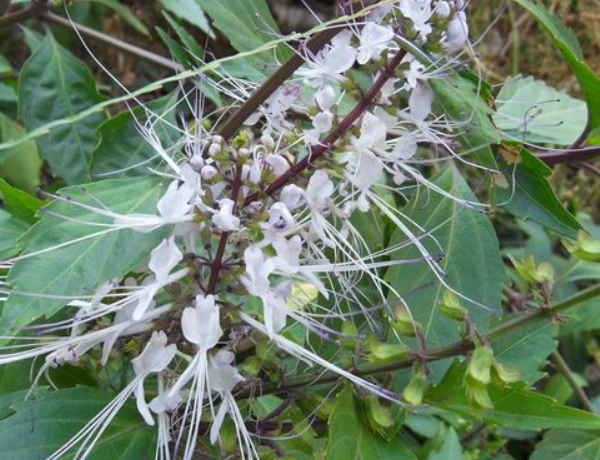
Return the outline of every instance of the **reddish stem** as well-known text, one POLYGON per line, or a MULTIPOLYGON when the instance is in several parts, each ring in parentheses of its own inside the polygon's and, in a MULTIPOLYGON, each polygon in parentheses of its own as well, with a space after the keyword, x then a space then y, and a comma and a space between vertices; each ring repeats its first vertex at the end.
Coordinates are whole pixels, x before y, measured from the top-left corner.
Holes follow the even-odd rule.
MULTIPOLYGON (((337 128, 330 132, 320 145, 311 149, 308 155, 293 166, 284 174, 267 187, 265 191, 266 195, 271 195, 276 192, 288 183, 292 179, 308 168, 313 162, 321 157, 332 148, 335 142, 350 130, 359 117, 368 109, 375 100, 381 89, 390 78, 394 77, 396 68, 399 66, 407 52, 401 48, 388 63, 383 68, 378 78, 353 109, 339 124, 337 128)), ((254 193, 246 198, 244 205, 247 205, 258 198, 258 193, 254 193)))

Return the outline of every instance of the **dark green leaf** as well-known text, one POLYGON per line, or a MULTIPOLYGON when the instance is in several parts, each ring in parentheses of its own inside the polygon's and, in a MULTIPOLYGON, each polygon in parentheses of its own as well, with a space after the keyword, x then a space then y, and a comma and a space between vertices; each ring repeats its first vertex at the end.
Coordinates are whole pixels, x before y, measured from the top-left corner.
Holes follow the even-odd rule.
POLYGON ((435 93, 436 103, 451 121, 455 123, 460 123, 464 125, 459 127, 461 133, 458 137, 463 148, 462 153, 475 158, 484 166, 495 169, 496 164, 491 146, 500 140, 500 135, 491 121, 492 110, 481 97, 480 91, 472 81, 457 74, 445 79, 430 79, 430 84, 435 93))
POLYGON ((159 0, 163 6, 177 16, 185 20, 191 24, 194 25, 204 32, 213 36, 210 25, 202 8, 200 0, 159 0))
MULTIPOLYGON (((35 129, 57 119, 67 119, 103 100, 96 90, 96 83, 90 71, 85 65, 57 43, 50 34, 22 68, 19 90, 19 105, 20 115, 29 129, 35 129)), ((104 114, 98 113, 78 121, 57 126, 50 132, 38 140, 37 144, 42 157, 48 161, 54 173, 61 176, 68 184, 86 182, 89 178, 89 163, 93 151, 98 141, 97 128, 105 118, 104 114)))
POLYGON ((596 431, 574 431, 554 430, 546 433, 542 442, 538 444, 530 460, 596 460, 600 459, 600 432, 596 431))
MULTIPOLYGON (((143 107, 138 107, 130 111, 124 111, 104 122, 99 128, 100 142, 94 152, 90 168, 93 177, 109 176, 114 177, 148 174, 148 168, 157 166, 161 160, 153 149, 142 136, 136 127, 136 119, 142 123, 147 119, 143 107)), ((174 105, 175 97, 166 97, 148 104, 148 108, 160 115, 166 114, 162 120, 154 120, 154 129, 158 137, 166 146, 171 145, 175 142, 177 136, 174 105)))
MULTIPOLYGON (((499 312, 504 273, 497 237, 489 219, 485 214, 468 208, 454 200, 435 194, 421 193, 407 205, 403 212, 423 228, 431 232, 430 236, 420 240, 432 255, 439 255, 441 250, 444 256, 440 263, 446 274, 445 282, 467 298, 479 304, 463 301, 478 329, 483 332, 487 329, 492 312, 499 312), (435 244, 434 237, 442 248, 435 244)), ((439 312, 438 305, 445 288, 426 264, 400 265, 390 269, 385 278, 405 299, 415 320, 423 326, 428 345, 433 347, 447 344, 460 338, 458 324, 439 312)), ((477 201, 475 197, 464 180, 455 168, 448 168, 434 180, 436 185, 462 200, 477 201)), ((408 248, 395 254, 394 258, 403 259, 418 258, 422 254, 410 243, 408 248)), ((401 231, 397 231, 391 243, 396 244, 407 240, 401 231)), ((389 298, 395 304, 399 301, 394 298, 389 298)))
MULTIPOLYGON (((511 185, 506 189, 496 187, 493 192, 493 199, 496 204, 505 204, 507 210, 516 216, 525 219, 530 219, 541 224, 559 234, 571 238, 576 238, 576 233, 581 227, 576 218, 564 208, 548 181, 552 170, 536 157, 525 149, 520 149, 520 160, 514 172, 515 184, 514 194, 511 198, 511 185)), ((513 175, 511 167, 505 167, 505 178, 510 179, 513 175)))
MULTIPOLYGON (((168 230, 158 230, 145 234, 126 229, 106 233, 104 227, 97 227, 93 223, 112 224, 111 219, 66 202, 55 202, 48 206, 50 213, 45 213, 39 222, 30 229, 19 242, 29 254, 46 249, 46 252, 18 261, 9 273, 8 282, 18 291, 10 295, 4 307, 0 321, 0 335, 14 334, 16 329, 43 316, 50 316, 62 308, 72 296, 90 295, 100 285, 114 278, 121 277, 139 265, 160 242, 168 230), (78 238, 87 238, 82 241, 70 243, 78 238), (17 292, 36 294, 31 296, 17 292), (89 221, 91 225, 81 224, 89 221), (70 296, 64 299, 60 296, 70 296)), ((156 204, 164 191, 164 184, 152 176, 138 179, 115 179, 64 189, 61 193, 75 200, 95 207, 100 202, 116 213, 156 213, 156 204)))
POLYGON ((325 459, 330 460, 395 460, 399 459, 406 460, 417 460, 414 455, 399 437, 389 442, 372 433, 363 423, 357 411, 357 403, 354 396, 352 387, 347 385, 338 396, 330 421, 329 439, 325 459))
POLYGON ((13 187, 4 180, 0 178, 0 190, 7 209, 11 214, 25 222, 34 223, 37 219, 36 214, 43 204, 43 202, 37 198, 23 191, 13 187))
POLYGON ((17 246, 17 240, 29 227, 26 223, 20 220, 0 209, 0 260, 2 260, 13 256, 18 253, 17 246))
POLYGON ((439 385, 433 388, 426 394, 425 401, 434 406, 472 418, 482 419, 486 422, 509 428, 537 431, 547 429, 580 429, 589 430, 600 429, 600 418, 594 414, 562 405, 551 397, 528 390, 521 385, 499 387, 492 384, 487 388, 495 409, 480 412, 471 405, 465 391, 463 380, 466 366, 462 364, 455 363, 439 385))
MULTIPOLYGON (((64 444, 109 403, 115 395, 92 388, 81 387, 74 389, 44 392, 37 399, 13 404, 15 414, 0 422, 0 460, 44 460, 64 444)), ((104 434, 98 441, 89 460, 114 460, 153 459, 156 443, 156 430, 146 424, 138 414, 134 402, 129 402, 121 409, 104 434)), ((70 459, 77 449, 61 458, 70 459)))

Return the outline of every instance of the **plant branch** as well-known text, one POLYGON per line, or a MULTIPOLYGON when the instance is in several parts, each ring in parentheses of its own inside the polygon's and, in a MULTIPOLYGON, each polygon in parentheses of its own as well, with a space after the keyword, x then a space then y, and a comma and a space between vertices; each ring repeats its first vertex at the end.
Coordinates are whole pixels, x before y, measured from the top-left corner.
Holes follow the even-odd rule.
POLYGON ((50 23, 70 30, 75 29, 79 34, 102 42, 112 46, 118 50, 151 63, 155 64, 175 72, 182 72, 185 70, 183 66, 176 62, 164 57, 111 36, 104 33, 80 24, 74 23, 63 17, 50 12, 43 12, 39 17, 50 23))
POLYGON ((581 386, 579 385, 567 363, 559 353, 556 351, 552 353, 551 358, 552 363, 556 366, 557 370, 563 375, 575 393, 584 408, 590 412, 595 413, 595 410, 591 402, 581 386))
MULTIPOLYGON (((330 132, 328 136, 316 148, 311 148, 309 154, 293 166, 284 174, 268 186, 264 193, 268 195, 271 195, 283 187, 293 178, 301 173, 310 166, 313 162, 321 157, 332 148, 336 141, 352 128, 358 119, 370 106, 375 100, 381 89, 389 79, 393 77, 396 69, 401 63, 407 52, 405 49, 400 49, 388 63, 383 68, 378 78, 353 109, 339 124, 337 128, 330 132)), ((246 197, 245 204, 248 204, 257 199, 258 194, 254 194, 246 197)))
POLYGON ((0 28, 8 27, 17 24, 19 24, 38 15, 45 10, 47 6, 45 1, 34 1, 29 7, 10 13, 0 17, 0 28))
POLYGON ((554 166, 560 164, 585 162, 600 157, 600 146, 595 145, 579 148, 557 150, 544 153, 538 153, 536 156, 550 166, 554 166))
MULTIPOLYGON (((445 359, 465 354, 474 348, 473 342, 467 338, 448 345, 428 350, 425 354, 415 353, 405 358, 385 364, 367 364, 346 370, 358 376, 374 375, 408 368, 412 367, 415 361, 424 359, 429 362, 445 359)), ((487 339, 491 341, 530 324, 544 318, 552 317, 566 310, 581 304, 589 300, 600 296, 600 284, 591 287, 549 308, 542 308, 531 310, 505 322, 494 328, 488 333, 487 339)), ((340 378, 338 374, 330 371, 324 372, 311 373, 291 378, 282 383, 274 382, 263 384, 256 388, 256 382, 251 382, 236 394, 236 398, 246 398, 253 394, 262 394, 280 393, 314 384, 321 384, 334 383, 340 378)))

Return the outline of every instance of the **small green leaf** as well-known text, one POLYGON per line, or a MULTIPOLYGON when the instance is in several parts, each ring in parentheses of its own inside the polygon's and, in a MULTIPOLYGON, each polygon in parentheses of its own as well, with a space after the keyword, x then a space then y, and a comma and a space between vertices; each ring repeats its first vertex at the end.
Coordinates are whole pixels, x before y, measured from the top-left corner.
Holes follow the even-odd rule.
POLYGON ((571 430, 567 431, 563 430, 553 430, 546 433, 543 440, 537 445, 535 450, 529 460, 596 460, 600 458, 600 432, 580 431, 571 430))
MULTIPOLYGON (((28 129, 35 129, 57 119, 68 118, 102 101, 102 97, 98 94, 95 81, 89 69, 69 52, 58 44, 52 36, 48 35, 42 44, 26 62, 21 72, 19 91, 19 112, 28 129)), ((47 160, 54 173, 60 176, 68 183, 81 183, 89 180, 89 163, 93 151, 97 143, 97 127, 105 118, 104 114, 97 113, 79 121, 57 126, 44 136, 39 138, 37 144, 42 157, 47 160)))
MULTIPOLYGON (((530 219, 543 225, 554 232, 572 239, 576 238, 577 232, 581 227, 576 218, 564 208, 547 179, 551 174, 552 170, 539 159, 524 148, 520 150, 520 160, 514 171, 514 195, 511 196, 512 186, 505 189, 495 187, 493 191, 493 201, 498 205, 504 205, 508 211, 518 217, 525 219, 530 219)), ((513 177, 513 168, 505 165, 505 177, 509 178, 513 177)))
POLYGON ((399 436, 389 442, 372 433, 368 428, 364 426, 357 410, 357 404, 355 400, 352 387, 347 385, 337 397, 335 407, 330 419, 329 439, 325 456, 326 460, 346 460, 350 459, 359 460, 395 460, 399 459, 406 460, 416 460, 415 456, 406 446, 399 436))
MULTIPOLYGON (((51 213, 45 214, 19 241, 26 253, 45 252, 18 261, 9 273, 8 282, 17 291, 10 295, 4 306, 0 320, 0 335, 14 334, 18 328, 44 316, 50 316, 65 306, 69 298, 91 294, 100 285, 114 278, 121 277, 139 265, 161 241, 169 229, 161 229, 146 234, 127 229, 108 232, 94 224, 112 224, 111 219, 67 202, 53 202, 47 207, 51 213), (18 292, 37 294, 32 296, 18 292), (82 241, 72 242, 83 237, 82 241)), ((74 186, 61 191, 62 195, 91 206, 98 206, 98 201, 116 213, 156 213, 156 204, 164 192, 165 184, 152 176, 138 179, 119 179, 102 181, 84 186, 74 186)))
MULTIPOLYGON (((18 459, 37 460, 44 460, 69 440, 108 404, 115 395, 96 389, 85 387, 80 388, 44 392, 36 399, 13 404, 14 415, 0 421, 0 460, 14 460, 18 459)), ((104 434, 97 442, 90 459, 99 460, 122 460, 154 458, 156 445, 156 429, 148 426, 138 414, 134 402, 130 401, 123 407, 112 421, 104 434)), ((70 458, 77 451, 75 447, 65 458, 70 458)))
POLYGON ((600 91, 597 90, 600 86, 600 77, 584 62, 582 52, 578 41, 573 32, 569 29, 555 16, 550 12, 539 1, 525 0, 514 0, 520 5, 531 13, 550 36, 575 74, 586 97, 588 107, 590 128, 594 129, 600 126, 600 91))
POLYGON ((9 61, 1 54, 0 55, 0 76, 3 75, 11 74, 13 70, 11 65, 9 61))
POLYGON ((532 77, 517 76, 510 78, 506 81, 497 97, 494 118, 495 124, 512 141, 566 145, 571 145, 579 138, 587 123, 587 110, 584 102, 556 90, 542 81, 536 80, 532 77))
POLYGON ((23 191, 13 187, 4 180, 0 178, 0 191, 3 197, 7 209, 11 214, 25 222, 32 223, 37 222, 36 214, 43 204, 43 202, 35 197, 23 191))

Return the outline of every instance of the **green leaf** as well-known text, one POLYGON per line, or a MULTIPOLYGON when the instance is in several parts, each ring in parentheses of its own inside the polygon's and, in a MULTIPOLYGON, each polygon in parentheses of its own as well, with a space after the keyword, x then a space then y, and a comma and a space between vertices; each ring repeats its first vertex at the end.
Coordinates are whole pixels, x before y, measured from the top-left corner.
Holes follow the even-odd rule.
MULTIPOLYGON (((197 0, 209 16, 213 19, 215 27, 227 37, 235 49, 240 52, 251 51, 273 40, 273 33, 278 33, 279 29, 273 17, 265 0, 197 0)), ((251 60, 258 61, 256 65, 264 65, 275 62, 274 57, 268 53, 262 53, 251 60)), ((280 60, 284 60, 291 54, 285 45, 281 44, 276 47, 280 60)))
POLYGON ((16 217, 28 223, 34 223, 37 219, 36 214, 43 204, 43 202, 35 197, 23 191, 13 187, 4 180, 0 178, 0 191, 2 194, 7 210, 16 217))
MULTIPOLYGON (((539 159, 524 148, 520 150, 520 161, 514 171, 515 186, 514 195, 511 197, 511 185, 506 190, 496 187, 493 191, 493 201, 497 204, 503 204, 507 210, 516 216, 525 219, 530 219, 561 235, 575 239, 581 226, 575 217, 565 209, 547 179, 553 171, 539 159)), ((509 179, 513 176, 513 167, 505 166, 504 176, 509 179)))
MULTIPOLYGON (((57 43, 52 36, 48 35, 42 44, 24 65, 21 73, 19 89, 19 111, 28 129, 35 129, 57 119, 68 118, 100 102, 102 98, 97 92, 95 80, 87 67, 57 43)), ((97 113, 79 121, 59 126, 38 140, 38 147, 42 157, 48 161, 54 173, 61 176, 69 184, 85 182, 89 179, 89 163, 93 151, 97 143, 97 127, 105 118, 104 114, 97 113)))
POLYGON ((588 107, 590 128, 594 129, 600 126, 600 91, 597 90, 600 86, 600 77, 584 62, 582 52, 579 44, 573 32, 569 29, 554 15, 545 8, 539 1, 523 0, 514 0, 520 5, 531 13, 536 19, 540 25, 544 28, 563 55, 576 76, 586 97, 588 107))
POLYGON ((90 0, 103 5, 113 10, 120 16, 129 24, 138 31, 146 36, 150 35, 149 31, 145 26, 131 11, 128 7, 122 4, 117 0, 90 0))
MULTIPOLYGON (((132 111, 126 110, 107 120, 99 126, 100 141, 93 154, 90 169, 93 177, 109 176, 114 177, 148 174, 148 168, 157 166, 161 160, 154 150, 142 136, 136 127, 136 119, 142 124, 147 119, 144 108, 137 107, 132 111)), ((159 120, 153 119, 154 129, 160 141, 167 145, 172 145, 177 138, 177 132, 174 105, 176 98, 172 96, 168 96, 148 104, 148 108, 164 118, 159 120)))
POLYGON ((13 70, 11 65, 9 61, 1 54, 0 55, 0 75, 2 75, 11 74, 13 70))
POLYGON ((416 460, 414 454, 407 448, 402 439, 398 437, 389 442, 372 433, 363 423, 358 411, 352 387, 348 384, 338 396, 329 423, 330 427, 327 447, 325 456, 326 460, 394 460, 398 459, 407 460, 416 460))
POLYGON ((497 97, 497 106, 494 118, 496 126, 506 134, 512 141, 524 141, 532 143, 541 143, 567 145, 575 143, 583 131, 587 123, 587 110, 584 102, 556 90, 545 83, 532 77, 517 76, 510 78, 506 81, 497 97))
POLYGON ((0 209, 0 260, 6 259, 15 255, 18 253, 17 246, 17 240, 22 234, 26 232, 29 227, 26 223, 19 219, 0 209))
MULTIPOLYGON (((0 112, 0 142, 8 142, 13 141, 25 136, 26 132, 19 124, 0 112)), ((27 155, 27 151, 34 150, 37 152, 35 142, 31 141, 28 141, 10 149, 0 150, 0 165, 1 165, 10 158, 15 155, 27 155)))
MULTIPOLYGON (((499 312, 504 275, 504 269, 495 232, 488 217, 484 214, 468 208, 456 201, 433 192, 417 194, 402 212, 431 234, 420 240, 432 255, 439 255, 442 250, 444 258, 439 263, 446 274, 445 282, 461 294, 480 305, 464 300, 460 300, 468 310, 479 331, 486 332, 492 312, 499 312)), ((390 269, 386 275, 386 279, 396 291, 402 294, 415 320, 422 324, 428 345, 435 348, 459 339, 459 329, 456 322, 449 319, 439 311, 438 306, 445 288, 425 262, 420 264, 400 265, 390 269)), ((442 172, 434 181, 436 185, 459 199, 476 202, 476 198, 456 169, 451 167, 442 172)), ((407 249, 396 252, 393 258, 402 259, 418 258, 423 255, 410 243, 407 249)), ((391 245, 407 241, 405 235, 398 230, 392 239, 391 245)), ((390 296, 389 301, 397 303, 397 299, 390 296)))
MULTIPOLYGON (((0 335, 14 334, 16 329, 44 316, 48 317, 61 309, 69 300, 60 296, 74 297, 89 295, 105 282, 123 276, 141 263, 167 234, 168 228, 145 234, 128 229, 106 232, 106 228, 95 224, 112 224, 111 219, 67 202, 54 202, 47 207, 51 213, 45 213, 39 222, 30 229, 19 242, 28 254, 44 250, 48 251, 18 261, 9 273, 8 282, 17 291, 11 294, 5 304, 0 321, 0 335), (80 237, 85 240, 72 243, 80 237), (32 296, 18 292, 37 294, 32 296), (81 224, 88 221, 91 225, 81 224)), ((100 202, 116 213, 156 213, 156 204, 164 192, 165 184, 152 176, 138 179, 115 179, 64 189, 61 193, 72 200, 95 206, 100 202)))
POLYGON ((557 430, 552 430, 545 434, 544 439, 537 445, 535 450, 529 460, 596 460, 600 459, 600 432, 581 431, 569 430, 571 431, 557 430))
POLYGON ((491 384, 488 388, 489 395, 494 406, 491 410, 483 411, 475 409, 470 403, 465 391, 464 384, 465 364, 455 363, 439 385, 427 392, 425 399, 427 403, 442 409, 457 413, 466 417, 481 419, 488 423, 496 424, 502 427, 535 431, 547 429, 580 429, 589 430, 600 429, 600 418, 594 414, 559 404, 551 397, 525 389, 522 384, 501 387, 491 384))
MULTIPOLYGON (((515 330, 492 341, 495 358, 503 364, 509 364, 520 370, 523 381, 528 384, 532 384, 544 377, 545 373, 540 371, 547 362, 547 357, 556 350, 557 344, 555 337, 555 327, 552 323, 545 320, 540 320, 515 330)), ((512 317, 504 320, 509 321, 512 317)))
POLYGON ((444 427, 432 441, 435 444, 437 444, 427 457, 427 460, 465 460, 460 440, 455 430, 450 427, 444 427))
MULTIPOLYGON (((113 394, 87 387, 45 392, 36 399, 12 405, 16 413, 0 422, 0 460, 44 460, 69 440, 112 400, 113 394)), ((104 434, 98 441, 89 460, 122 460, 154 458, 156 442, 156 429, 148 426, 138 414, 134 402, 129 401, 112 421, 104 434)), ((76 449, 64 456, 65 460, 75 453, 76 449)))
POLYGON ((194 25, 207 34, 214 37, 209 22, 201 6, 202 1, 196 0, 159 0, 163 6, 177 16, 185 20, 191 24, 194 25))
POLYGON ((481 97, 480 90, 470 79, 464 78, 459 73, 444 79, 430 79, 430 84, 435 94, 435 102, 452 122, 464 124, 458 128, 462 133, 458 137, 463 149, 462 153, 474 157, 484 166, 491 168, 496 168, 496 163, 491 146, 500 141, 500 134, 491 121, 492 110, 481 97))

